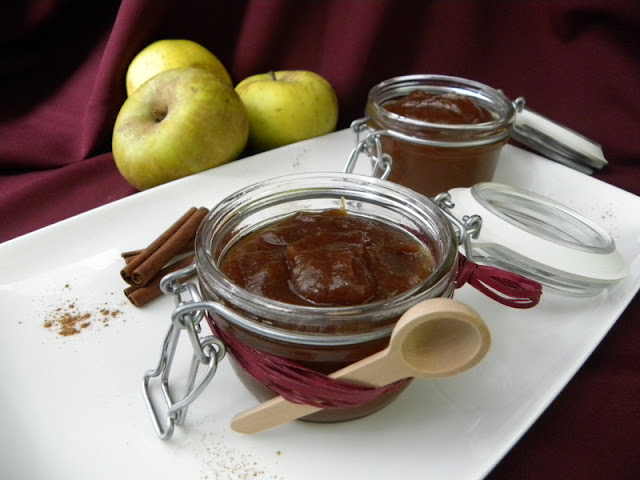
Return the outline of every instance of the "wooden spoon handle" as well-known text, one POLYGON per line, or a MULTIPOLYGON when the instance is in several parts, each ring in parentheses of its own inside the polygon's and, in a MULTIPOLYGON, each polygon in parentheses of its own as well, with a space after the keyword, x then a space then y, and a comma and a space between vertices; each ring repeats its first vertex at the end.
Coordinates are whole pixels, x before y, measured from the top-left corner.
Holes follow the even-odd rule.
POLYGON ((257 433, 289 422, 321 410, 320 408, 304 404, 296 404, 289 402, 280 396, 262 403, 256 407, 237 414, 232 418, 231 427, 236 432, 247 434, 257 433))

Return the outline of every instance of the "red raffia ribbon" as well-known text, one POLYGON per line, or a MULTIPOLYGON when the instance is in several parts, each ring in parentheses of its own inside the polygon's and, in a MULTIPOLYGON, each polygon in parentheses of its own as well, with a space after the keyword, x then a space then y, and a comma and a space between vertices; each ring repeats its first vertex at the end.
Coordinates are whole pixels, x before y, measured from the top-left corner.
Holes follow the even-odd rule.
MULTIPOLYGON (((324 409, 359 407, 384 395, 399 391, 413 379, 403 379, 383 387, 374 387, 333 378, 292 361, 251 347, 217 326, 211 316, 206 317, 213 334, 219 337, 242 368, 255 379, 292 403, 312 405, 324 409)), ((538 304, 542 291, 540 284, 523 276, 494 267, 479 265, 466 259, 461 253, 458 259, 458 270, 454 287, 459 288, 467 283, 486 295, 502 304, 515 308, 530 308, 538 304)))
POLYGON ((504 305, 522 309, 535 307, 539 302, 542 294, 542 288, 541 284, 518 274, 490 266, 480 265, 470 261, 463 254, 458 255, 458 269, 455 284, 455 288, 461 288, 466 282, 489 297, 504 305))
POLYGON ((242 342, 215 325, 211 317, 207 314, 207 319, 214 335, 218 336, 224 342, 226 347, 243 369, 255 379, 292 403, 312 405, 324 409, 334 409, 356 407, 366 404, 384 395, 399 391, 407 385, 412 379, 403 379, 382 387, 374 387, 333 378, 292 361, 254 348, 242 342))

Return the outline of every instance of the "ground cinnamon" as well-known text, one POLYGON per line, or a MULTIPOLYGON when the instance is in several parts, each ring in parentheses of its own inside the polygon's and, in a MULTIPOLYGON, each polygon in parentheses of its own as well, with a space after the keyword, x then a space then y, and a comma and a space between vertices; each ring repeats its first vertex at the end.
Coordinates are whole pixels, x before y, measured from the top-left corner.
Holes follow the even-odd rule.
MULTIPOLYGON (((82 309, 76 300, 64 300, 61 305, 46 314, 43 323, 44 328, 54 332, 63 337, 69 337, 77 335, 95 325, 108 326, 110 321, 120 316, 122 312, 118 309, 104 306, 96 309, 82 309)), ((68 283, 64 288, 69 289, 68 283)))

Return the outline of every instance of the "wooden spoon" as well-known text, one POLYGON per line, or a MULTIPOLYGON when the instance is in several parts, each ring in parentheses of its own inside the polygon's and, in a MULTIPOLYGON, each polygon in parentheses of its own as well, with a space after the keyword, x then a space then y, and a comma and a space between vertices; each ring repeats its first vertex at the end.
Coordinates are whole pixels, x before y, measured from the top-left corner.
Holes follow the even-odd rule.
MULTIPOLYGON (((387 348, 335 372, 329 376, 373 386, 384 386, 402 378, 413 377, 429 379, 445 377, 460 373, 474 366, 486 355, 491 343, 490 332, 481 317, 470 307, 455 300, 444 298, 437 298, 424 301, 409 309, 399 320, 394 328, 387 348)), ((276 397, 233 417, 231 424, 232 429, 241 433, 256 433, 288 422, 321 410, 317 407, 292 403, 281 397, 276 397)))

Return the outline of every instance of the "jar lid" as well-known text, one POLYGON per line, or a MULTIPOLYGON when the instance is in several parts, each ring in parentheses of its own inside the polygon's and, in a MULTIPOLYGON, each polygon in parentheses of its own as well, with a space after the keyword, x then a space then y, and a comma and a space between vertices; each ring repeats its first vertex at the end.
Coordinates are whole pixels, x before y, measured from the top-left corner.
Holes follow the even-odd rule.
POLYGON ((455 188, 449 191, 450 201, 447 207, 452 216, 459 219, 467 219, 471 216, 481 217, 480 227, 470 235, 465 248, 467 257, 476 263, 487 264, 517 273, 537 281, 557 293, 580 297, 593 296, 624 278, 628 272, 628 267, 608 232, 576 212, 550 199, 532 192, 499 183, 489 182, 477 184, 470 188, 455 188))
POLYGON ((604 156, 600 145, 570 129, 551 120, 529 109, 524 107, 524 99, 520 98, 514 102, 517 110, 516 118, 511 135, 513 139, 543 155, 548 158, 568 166, 584 173, 591 174, 594 169, 601 169, 608 163, 604 156))

